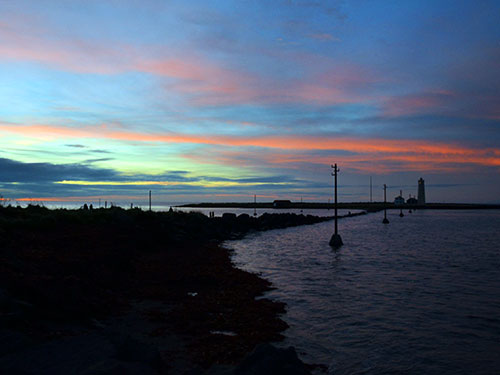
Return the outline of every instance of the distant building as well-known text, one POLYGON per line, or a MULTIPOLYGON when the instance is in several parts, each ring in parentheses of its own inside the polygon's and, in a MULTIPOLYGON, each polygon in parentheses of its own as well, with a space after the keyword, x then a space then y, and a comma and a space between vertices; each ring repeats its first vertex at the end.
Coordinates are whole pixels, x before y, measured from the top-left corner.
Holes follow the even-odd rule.
POLYGON ((291 201, 289 200, 274 200, 273 203, 273 208, 287 208, 291 207, 291 201))
POLYGON ((411 196, 411 195, 410 193, 408 200, 407 199, 406 204, 410 205, 414 205, 418 204, 418 202, 416 198, 411 196))
POLYGON ((418 181, 418 204, 421 205, 425 205, 426 201, 425 194, 425 186, 423 178, 420 178, 418 181))
POLYGON ((402 191, 400 191, 400 195, 395 198, 394 200, 394 204, 397 205, 403 205, 405 204, 405 200, 402 195, 402 191))

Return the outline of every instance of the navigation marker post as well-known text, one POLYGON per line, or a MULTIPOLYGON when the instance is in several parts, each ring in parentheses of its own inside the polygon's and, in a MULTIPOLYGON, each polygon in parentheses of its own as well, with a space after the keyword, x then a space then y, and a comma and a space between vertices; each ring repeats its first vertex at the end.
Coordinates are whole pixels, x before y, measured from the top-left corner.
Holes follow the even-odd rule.
POLYGON ((335 220, 335 229, 334 233, 331 238, 329 244, 332 248, 336 249, 342 246, 343 242, 340 235, 338 233, 338 223, 337 200, 337 175, 339 171, 338 167, 337 169, 337 164, 333 165, 330 166, 334 169, 333 170, 332 176, 334 176, 334 198, 335 220))
POLYGON ((384 218, 382 222, 382 223, 387 224, 389 223, 389 220, 387 218, 387 210, 386 191, 387 187, 385 183, 384 185, 384 218))

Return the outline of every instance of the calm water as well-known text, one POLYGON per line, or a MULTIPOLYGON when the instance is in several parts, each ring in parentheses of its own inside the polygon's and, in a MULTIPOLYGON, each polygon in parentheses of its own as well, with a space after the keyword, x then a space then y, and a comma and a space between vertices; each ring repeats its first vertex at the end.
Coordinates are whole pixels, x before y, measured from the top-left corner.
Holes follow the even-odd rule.
POLYGON ((267 296, 288 303, 287 313, 284 317, 291 327, 285 333, 287 339, 284 345, 294 345, 304 361, 329 365, 329 374, 500 374, 500 211, 428 211, 420 210, 401 218, 396 211, 388 213, 390 224, 383 226, 381 213, 340 220, 339 229, 345 244, 339 251, 332 251, 327 244, 332 233, 333 222, 254 234, 242 240, 226 242, 226 246, 235 249, 233 261, 241 268, 260 273, 277 287, 267 296))
MULTIPOLYGON (((290 213, 307 215, 324 216, 334 216, 334 210, 320 209, 285 209, 263 208, 256 209, 257 216, 267 213, 273 214, 276 213, 290 213)), ((252 208, 207 208, 193 207, 195 208, 187 207, 176 207, 175 210, 180 211, 190 212, 191 211, 204 213, 207 217, 210 211, 214 212, 215 216, 222 216, 223 213, 234 213, 238 215, 245 213, 253 217, 254 209, 252 208)), ((347 214, 349 212, 355 213, 357 212, 361 212, 361 210, 355 210, 339 209, 338 214, 339 216, 347 214)))
MULTIPOLYGON (((152 211, 167 211, 171 208, 176 211, 191 212, 200 212, 208 216, 210 212, 214 212, 216 217, 221 216, 225 213, 234 213, 238 215, 245 213, 253 216, 254 212, 254 208, 214 208, 192 207, 176 207, 177 203, 171 203, 173 204, 152 205, 152 211)), ((298 209, 284 209, 262 208, 256 208, 257 217, 265 213, 290 213, 320 216, 334 216, 334 210, 320 209, 306 209, 302 210, 298 209)), ((82 207, 84 203, 88 204, 92 203, 94 208, 104 207, 104 199, 99 207, 99 201, 85 202, 34 202, 34 204, 39 204, 51 209, 58 209, 62 208, 69 209, 78 209, 82 207)), ((362 210, 352 210, 342 209, 337 211, 339 215, 344 215, 350 212, 359 212, 362 210)), ((19 204, 20 206, 25 207, 32 202, 13 202, 13 206, 19 204)), ((134 204, 134 207, 138 207, 144 210, 148 210, 150 206, 134 204)), ((130 208, 130 203, 127 204, 122 202, 118 206, 126 209, 130 208)))

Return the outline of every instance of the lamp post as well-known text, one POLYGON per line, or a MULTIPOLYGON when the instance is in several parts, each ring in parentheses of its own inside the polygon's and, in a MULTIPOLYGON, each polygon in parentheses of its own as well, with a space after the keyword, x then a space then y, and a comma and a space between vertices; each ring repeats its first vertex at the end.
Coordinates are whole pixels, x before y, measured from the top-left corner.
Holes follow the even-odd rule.
POLYGON ((337 203, 337 175, 339 171, 338 167, 337 169, 337 164, 330 166, 334 169, 332 174, 334 177, 334 200, 335 220, 335 224, 334 233, 332 236, 330 240, 329 245, 335 249, 341 247, 343 244, 341 237, 338 233, 338 215, 337 208, 338 210, 337 203))
POLYGON ((386 201, 386 191, 387 187, 385 183, 384 185, 384 218, 382 222, 382 223, 387 224, 389 223, 389 220, 387 218, 386 201))

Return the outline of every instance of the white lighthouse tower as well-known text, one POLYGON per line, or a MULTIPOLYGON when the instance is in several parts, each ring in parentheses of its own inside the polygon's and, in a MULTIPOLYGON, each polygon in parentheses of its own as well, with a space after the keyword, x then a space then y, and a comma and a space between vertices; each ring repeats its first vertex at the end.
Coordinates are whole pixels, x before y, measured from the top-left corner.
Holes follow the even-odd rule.
POLYGON ((418 181, 418 205, 424 205, 426 204, 425 191, 425 186, 423 178, 420 178, 418 181))

